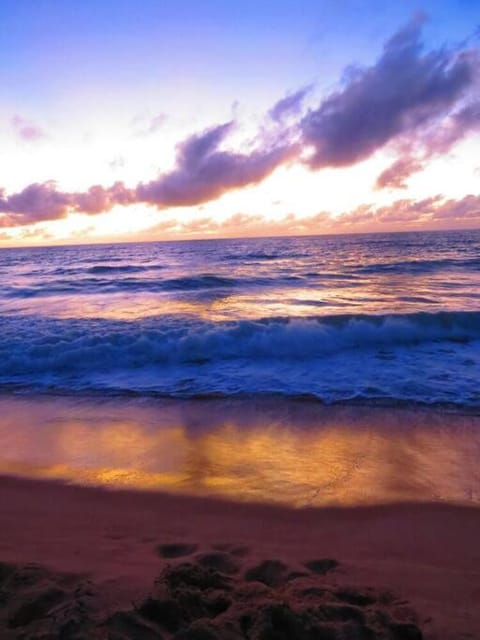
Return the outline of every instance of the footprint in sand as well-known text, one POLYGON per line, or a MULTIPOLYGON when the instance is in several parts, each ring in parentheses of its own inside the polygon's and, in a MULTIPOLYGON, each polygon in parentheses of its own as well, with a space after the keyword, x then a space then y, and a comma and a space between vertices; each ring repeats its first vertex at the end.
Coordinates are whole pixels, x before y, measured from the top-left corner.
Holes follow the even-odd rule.
POLYGON ((198 544, 194 543, 167 543, 165 544, 161 544, 156 547, 157 554, 162 558, 166 558, 170 559, 183 557, 188 556, 196 552, 198 548, 198 544))
POLYGON ((324 575, 333 570, 337 568, 339 564, 337 560, 328 558, 321 559, 316 559, 304 562, 304 566, 310 571, 318 575, 324 575))
POLYGON ((228 553, 231 555, 239 557, 245 557, 251 551, 247 546, 239 545, 228 543, 217 543, 219 544, 212 545, 212 549, 223 552, 228 553))
POLYGON ((289 566, 278 560, 266 560, 261 563, 247 570, 245 574, 245 580, 248 582, 256 581, 271 587, 278 586, 286 582, 289 571, 289 566))
POLYGON ((196 562, 202 566, 202 567, 212 569, 221 573, 230 575, 238 572, 240 568, 240 564, 228 553, 219 551, 195 555, 196 562))

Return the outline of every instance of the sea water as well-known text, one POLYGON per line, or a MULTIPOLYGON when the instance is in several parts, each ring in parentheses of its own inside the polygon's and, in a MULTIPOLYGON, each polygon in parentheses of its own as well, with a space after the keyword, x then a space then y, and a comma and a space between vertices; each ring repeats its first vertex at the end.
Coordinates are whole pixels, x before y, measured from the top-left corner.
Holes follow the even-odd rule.
POLYGON ((180 398, 278 396, 315 399, 323 403, 372 403, 440 406, 476 412, 480 407, 480 231, 460 231, 277 238, 212 240, 7 249, 0 250, 0 386, 5 394, 61 394, 71 396, 156 396, 180 398))

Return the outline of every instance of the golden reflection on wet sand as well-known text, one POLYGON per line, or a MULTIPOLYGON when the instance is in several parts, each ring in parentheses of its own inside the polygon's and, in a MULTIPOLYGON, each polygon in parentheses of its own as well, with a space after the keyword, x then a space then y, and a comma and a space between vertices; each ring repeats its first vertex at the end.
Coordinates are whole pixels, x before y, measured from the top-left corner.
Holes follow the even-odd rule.
POLYGON ((236 500, 278 502, 296 506, 347 505, 385 503, 404 501, 442 501, 480 504, 480 473, 477 463, 480 452, 480 417, 443 414, 437 412, 353 407, 323 407, 314 403, 268 400, 260 401, 102 401, 88 400, 0 398, 0 473, 39 478, 59 479, 80 484, 167 491, 191 495, 213 495, 236 500))

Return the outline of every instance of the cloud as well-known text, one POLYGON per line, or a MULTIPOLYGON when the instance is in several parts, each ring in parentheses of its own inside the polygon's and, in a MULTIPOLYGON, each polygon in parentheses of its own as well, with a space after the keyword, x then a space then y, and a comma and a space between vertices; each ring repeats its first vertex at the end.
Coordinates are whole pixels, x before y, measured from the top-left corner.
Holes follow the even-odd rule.
POLYGON ((473 85, 475 78, 473 53, 466 51, 450 50, 444 47, 424 54, 421 38, 422 18, 417 17, 392 37, 385 45, 382 54, 376 64, 366 69, 350 70, 344 87, 325 98, 317 109, 310 110, 301 122, 304 143, 312 148, 312 154, 307 161, 312 169, 348 166, 365 159, 399 136, 413 133, 420 127, 443 115, 459 101, 473 85))
POLYGON ((4 196, 3 192, 0 193, 0 212, 6 214, 0 219, 0 223, 3 227, 24 225, 42 221, 51 220, 61 218, 66 215, 71 204, 71 198, 68 194, 58 191, 54 182, 50 181, 45 183, 34 183, 28 186, 21 191, 8 197, 4 196))
POLYGON ((312 90, 312 86, 307 86, 293 93, 289 93, 285 97, 281 99, 269 110, 268 114, 272 121, 282 124, 287 118, 300 115, 302 111, 304 101, 306 97, 312 90))
POLYGON ((168 119, 167 115, 163 113, 159 113, 154 116, 141 115, 134 117, 131 123, 134 129, 134 135, 140 137, 150 136, 160 130, 168 119))
POLYGON ((480 196, 470 194, 459 200, 447 200, 435 209, 433 216, 434 220, 439 220, 452 222, 465 221, 480 221, 480 196))
POLYGON ((413 174, 423 169, 424 164, 418 159, 406 156, 398 159, 378 176, 376 183, 376 188, 379 189, 387 188, 403 189, 407 187, 406 180, 413 174))
POLYGON ((118 153, 110 162, 109 160, 108 165, 112 171, 115 171, 123 169, 126 165, 126 158, 118 153))
POLYGON ((181 223, 176 220, 169 219, 149 229, 146 237, 151 237, 159 234, 173 238, 182 237, 204 237, 208 236, 217 237, 225 237, 272 236, 312 234, 330 231, 334 229, 334 221, 326 211, 313 216, 303 217, 290 213, 278 219, 272 220, 258 214, 248 214, 239 212, 221 221, 208 217, 204 217, 181 223))
MULTIPOLYGON (((239 151, 227 146, 235 125, 233 121, 217 125, 190 136, 177 145, 176 164, 172 170, 130 188, 119 181, 109 187, 95 185, 83 192, 63 192, 54 182, 34 183, 17 193, 7 195, 0 190, 0 227, 21 226, 43 221, 60 219, 72 212, 94 215, 111 210, 115 206, 145 203, 161 209, 199 205, 216 199, 228 192, 260 183, 279 167, 300 158, 313 169, 349 166, 366 158, 385 145, 396 152, 397 159, 378 176, 376 188, 405 189, 408 178, 414 173, 423 169, 430 158, 447 152, 470 132, 480 130, 480 102, 477 91, 479 74, 477 70, 480 54, 476 49, 445 48, 424 52, 421 36, 422 18, 416 18, 387 41, 377 62, 367 68, 350 68, 343 78, 341 87, 304 115, 304 101, 312 87, 305 87, 288 94, 271 107, 252 141, 239 151)), ((377 220, 380 224, 428 219, 434 212, 419 212, 418 203, 404 200, 382 210, 367 204, 343 216, 341 224, 363 224, 377 220)), ((12 123, 18 134, 29 141, 44 136, 39 127, 16 115, 12 123)), ((142 116, 132 123, 144 132, 154 132, 164 123, 165 115, 159 114, 153 118, 142 116)), ((111 163, 112 168, 122 165, 124 159, 120 156, 111 163)), ((200 231, 206 220, 198 219, 197 224, 200 231)))
POLYGON ((100 186, 94 186, 82 193, 69 193, 58 190, 55 181, 50 181, 43 183, 36 183, 29 185, 18 193, 6 196, 0 191, 0 215, 0 226, 5 227, 21 226, 40 222, 60 219, 64 217, 71 211, 82 212, 88 214, 97 214, 111 209, 116 205, 126 205, 134 202, 134 193, 119 182, 108 188, 100 186))
POLYGON ((436 123, 417 143, 418 148, 423 149, 424 157, 430 157, 448 152, 457 142, 461 140, 470 132, 480 130, 480 101, 474 101, 464 105, 458 110, 449 115, 441 121, 436 123))
POLYGON ((31 184, 18 193, 7 196, 0 191, 0 226, 18 226, 65 217, 69 211, 86 213, 92 215, 108 211, 117 205, 127 205, 142 202, 161 208, 196 205, 212 200, 231 190, 260 182, 282 164, 293 158, 297 151, 293 144, 274 144, 258 147, 246 153, 221 150, 221 145, 233 127, 233 122, 228 122, 187 138, 177 148, 177 166, 171 171, 148 183, 141 183, 131 190, 120 181, 109 187, 96 185, 83 192, 70 193, 59 190, 53 181, 31 184))
POLYGON ((408 178, 419 171, 423 170, 429 160, 447 153, 459 142, 472 132, 480 131, 480 101, 474 101, 464 105, 455 112, 449 114, 406 140, 401 140, 398 146, 402 155, 389 167, 380 174, 376 183, 376 189, 389 188, 406 188, 408 178))
POLYGON ((223 150, 219 148, 233 128, 233 122, 228 122, 211 128, 192 136, 179 145, 177 149, 177 166, 173 171, 145 184, 141 184, 136 188, 137 200, 161 207, 189 206, 203 203, 219 197, 228 191, 258 183, 272 173, 277 167, 293 158, 297 151, 293 144, 275 144, 265 148, 261 147, 246 154, 223 150))
POLYGON ((11 121, 12 127, 16 135, 21 139, 28 142, 35 142, 47 137, 44 131, 39 126, 28 120, 16 114, 11 121))
POLYGON ((108 211, 117 205, 127 205, 135 203, 135 194, 133 190, 129 189, 121 182, 117 182, 112 186, 107 188, 97 185, 90 188, 87 192, 71 194, 70 201, 72 208, 77 211, 89 214, 96 214, 108 211))
POLYGON ((470 194, 459 200, 447 199, 440 195, 436 195, 422 200, 402 199, 386 206, 378 207, 374 205, 363 205, 351 212, 345 213, 334 220, 337 226, 347 231, 366 230, 401 227, 418 228, 439 228, 451 225, 464 226, 480 223, 480 196, 470 194))

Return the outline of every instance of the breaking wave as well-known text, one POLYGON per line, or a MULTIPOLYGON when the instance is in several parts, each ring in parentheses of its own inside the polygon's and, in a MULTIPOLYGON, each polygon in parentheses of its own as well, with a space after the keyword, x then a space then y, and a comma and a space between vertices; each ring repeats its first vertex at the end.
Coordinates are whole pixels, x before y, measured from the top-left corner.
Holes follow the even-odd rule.
POLYGON ((224 322, 203 322, 197 319, 172 317, 145 318, 134 322, 99 319, 63 319, 34 316, 8 316, 3 318, 0 340, 0 381, 5 385, 18 385, 23 388, 59 388, 73 392, 100 389, 132 393, 152 392, 171 395, 279 393, 285 395, 309 394, 327 402, 363 397, 424 402, 445 402, 479 406, 480 312, 442 312, 405 314, 278 318, 224 322), (425 370, 419 377, 419 361, 425 370))

